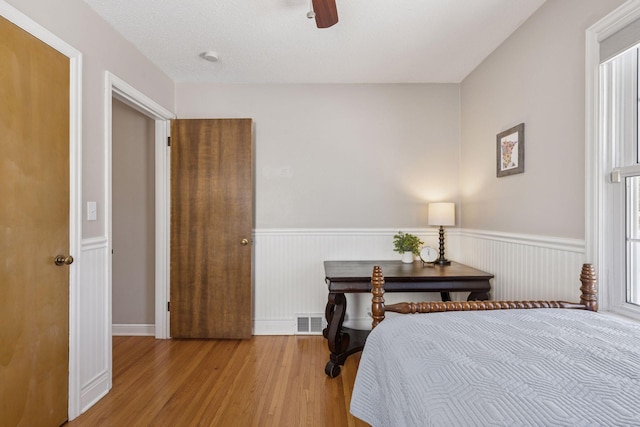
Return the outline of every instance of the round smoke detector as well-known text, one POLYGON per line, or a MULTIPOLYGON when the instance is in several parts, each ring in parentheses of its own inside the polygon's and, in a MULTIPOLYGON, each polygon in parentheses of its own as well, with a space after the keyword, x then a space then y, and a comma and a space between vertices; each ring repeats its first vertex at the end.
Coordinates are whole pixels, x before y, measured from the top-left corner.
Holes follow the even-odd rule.
POLYGON ((219 61, 219 57, 217 53, 210 51, 206 51, 208 52, 202 52, 200 56, 204 59, 210 62, 215 62, 219 61))

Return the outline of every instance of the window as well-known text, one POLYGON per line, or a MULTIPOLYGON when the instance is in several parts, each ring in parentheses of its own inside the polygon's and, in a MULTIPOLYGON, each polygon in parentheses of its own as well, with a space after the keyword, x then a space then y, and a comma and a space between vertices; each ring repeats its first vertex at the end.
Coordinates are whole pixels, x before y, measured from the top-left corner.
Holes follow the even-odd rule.
POLYGON ((640 320, 639 282, 640 265, 637 237, 638 205, 638 182, 640 175, 640 165, 638 154, 638 45, 640 41, 640 2, 628 2, 624 3, 596 22, 586 30, 586 51, 585 64, 586 90, 585 94, 586 108, 585 138, 586 161, 585 260, 595 265, 599 278, 599 305, 604 310, 615 311, 640 320))
POLYGON ((638 117, 640 97, 638 91, 639 84, 638 61, 640 51, 637 46, 601 64, 601 96, 603 120, 602 136, 605 141, 604 167, 606 180, 604 195, 605 200, 603 212, 606 238, 604 242, 606 287, 608 304, 605 308, 640 319, 640 165, 638 157, 638 117))

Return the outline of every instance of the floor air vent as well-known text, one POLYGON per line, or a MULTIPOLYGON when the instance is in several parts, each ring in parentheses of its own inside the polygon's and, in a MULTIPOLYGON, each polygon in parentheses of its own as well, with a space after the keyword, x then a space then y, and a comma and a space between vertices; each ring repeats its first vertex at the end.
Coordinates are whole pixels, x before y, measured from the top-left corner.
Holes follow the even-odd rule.
POLYGON ((325 324, 325 320, 323 314, 296 314, 297 325, 296 334, 322 334, 322 331, 326 325, 325 324))

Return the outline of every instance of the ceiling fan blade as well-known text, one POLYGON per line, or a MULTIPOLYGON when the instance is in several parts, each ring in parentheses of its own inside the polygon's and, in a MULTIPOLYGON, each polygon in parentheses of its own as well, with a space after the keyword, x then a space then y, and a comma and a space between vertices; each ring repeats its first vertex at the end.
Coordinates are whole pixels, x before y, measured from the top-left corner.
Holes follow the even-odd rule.
POLYGON ((336 0, 312 0, 313 8, 315 13, 315 17, 316 23, 318 28, 326 28, 330 27, 334 25, 338 22, 338 17, 336 4, 336 0))

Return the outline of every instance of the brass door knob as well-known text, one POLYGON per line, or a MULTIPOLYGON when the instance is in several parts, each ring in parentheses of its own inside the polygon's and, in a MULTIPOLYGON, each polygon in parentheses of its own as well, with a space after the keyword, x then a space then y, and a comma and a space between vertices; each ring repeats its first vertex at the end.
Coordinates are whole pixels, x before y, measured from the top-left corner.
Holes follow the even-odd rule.
POLYGON ((68 265, 72 264, 74 260, 72 256, 70 255, 66 256, 62 255, 57 255, 54 259, 54 261, 57 266, 68 265))
POLYGON ((245 238, 241 240, 241 244, 244 246, 248 245, 249 242, 248 239, 245 238))

